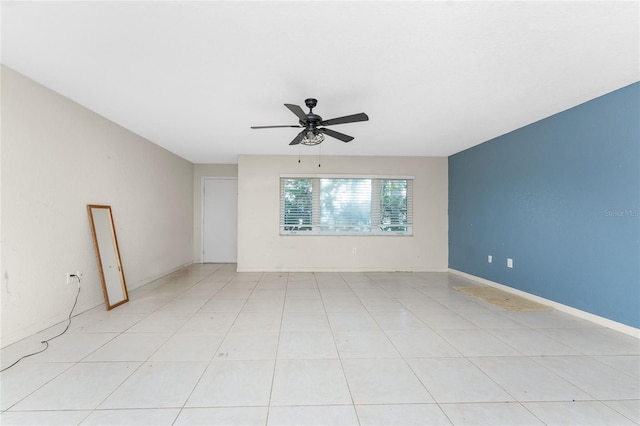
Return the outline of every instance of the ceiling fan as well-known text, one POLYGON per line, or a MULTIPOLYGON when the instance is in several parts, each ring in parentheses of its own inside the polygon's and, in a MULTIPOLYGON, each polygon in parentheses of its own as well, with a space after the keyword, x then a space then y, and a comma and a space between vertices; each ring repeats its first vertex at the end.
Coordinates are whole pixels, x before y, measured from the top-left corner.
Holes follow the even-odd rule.
POLYGON ((346 143, 354 139, 354 137, 320 126, 327 126, 364 121, 368 121, 369 117, 364 113, 356 114, 324 120, 318 115, 313 113, 313 109, 317 104, 317 100, 312 98, 305 99, 305 104, 309 109, 309 113, 306 115, 300 106, 291 104, 284 104, 287 108, 297 116, 299 120, 299 125, 252 126, 251 129, 280 128, 284 127, 291 128, 303 128, 303 130, 291 141, 289 145, 296 145, 301 144, 310 146, 320 144, 324 139, 325 134, 329 136, 340 140, 346 143))

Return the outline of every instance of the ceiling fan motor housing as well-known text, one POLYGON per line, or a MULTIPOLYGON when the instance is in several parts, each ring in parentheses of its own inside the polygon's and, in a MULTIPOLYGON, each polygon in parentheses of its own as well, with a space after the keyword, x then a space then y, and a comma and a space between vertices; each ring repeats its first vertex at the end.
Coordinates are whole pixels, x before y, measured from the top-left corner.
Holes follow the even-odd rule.
POLYGON ((308 115, 307 113, 307 118, 306 123, 302 121, 300 121, 300 125, 304 126, 309 129, 315 129, 319 124, 322 120, 322 119, 323 118, 316 114, 310 113, 308 115))

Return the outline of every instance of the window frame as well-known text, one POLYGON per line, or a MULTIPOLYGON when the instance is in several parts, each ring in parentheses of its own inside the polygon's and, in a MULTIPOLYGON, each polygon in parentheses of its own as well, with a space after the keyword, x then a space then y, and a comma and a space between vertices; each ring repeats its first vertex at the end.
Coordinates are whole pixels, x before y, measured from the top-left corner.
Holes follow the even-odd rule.
POLYGON ((280 174, 279 179, 279 220, 278 227, 280 236, 361 236, 365 237, 374 236, 392 236, 413 237, 413 222, 414 176, 398 175, 362 175, 340 174, 280 174), (371 205, 370 216, 371 222, 370 231, 322 231, 320 224, 320 179, 371 179, 371 205), (284 179, 303 179, 311 181, 311 188, 312 200, 311 204, 312 214, 311 224, 302 224, 301 227, 310 227, 310 230, 285 230, 288 225, 284 224, 285 215, 284 211, 285 205, 284 198, 285 192, 284 179), (386 180, 405 180, 407 184, 407 192, 406 196, 407 206, 407 224, 397 225, 407 228, 403 231, 381 229, 382 193, 382 182, 386 180))

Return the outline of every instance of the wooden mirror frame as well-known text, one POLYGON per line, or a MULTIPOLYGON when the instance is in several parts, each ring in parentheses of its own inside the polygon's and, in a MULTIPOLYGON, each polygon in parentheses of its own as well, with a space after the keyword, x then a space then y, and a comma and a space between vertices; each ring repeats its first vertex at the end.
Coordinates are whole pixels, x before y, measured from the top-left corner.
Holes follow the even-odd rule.
POLYGON ((112 214, 111 207, 107 205, 87 205, 87 209, 89 217, 98 267, 107 311, 129 301, 128 293, 120 256, 118 244, 112 214))

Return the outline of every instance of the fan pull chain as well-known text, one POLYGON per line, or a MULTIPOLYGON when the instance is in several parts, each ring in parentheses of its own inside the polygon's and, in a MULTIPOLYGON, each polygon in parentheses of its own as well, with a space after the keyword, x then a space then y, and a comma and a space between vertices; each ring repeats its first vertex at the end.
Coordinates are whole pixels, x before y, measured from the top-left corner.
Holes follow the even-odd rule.
POLYGON ((301 162, 301 158, 300 160, 301 154, 301 148, 300 144, 298 144, 299 152, 298 161, 299 165, 301 162))
POLYGON ((321 146, 323 145, 319 144, 318 147, 319 145, 319 162, 318 166, 320 169, 321 165, 321 146))

